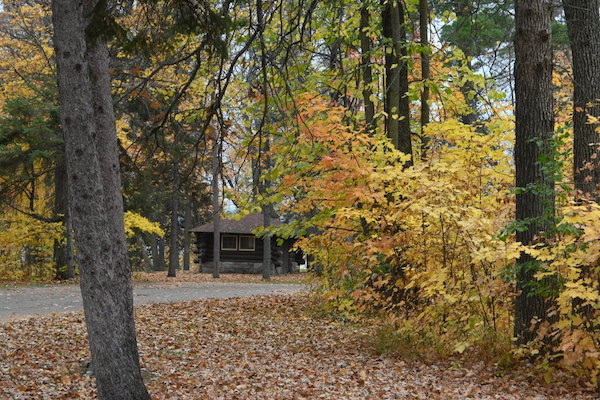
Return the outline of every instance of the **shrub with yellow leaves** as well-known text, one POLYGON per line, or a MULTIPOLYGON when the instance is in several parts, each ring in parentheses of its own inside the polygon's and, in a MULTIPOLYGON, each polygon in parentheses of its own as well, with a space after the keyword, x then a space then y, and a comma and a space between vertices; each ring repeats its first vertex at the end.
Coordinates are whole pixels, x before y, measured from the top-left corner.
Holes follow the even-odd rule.
POLYGON ((539 331, 547 337, 531 346, 539 354, 551 335, 555 346, 551 361, 561 360, 562 365, 583 369, 594 381, 598 367, 598 260, 600 253, 600 210, 596 203, 570 204, 564 198, 556 242, 545 247, 526 247, 515 241, 509 229, 514 217, 514 173, 511 157, 513 127, 510 120, 493 118, 477 129, 453 119, 428 124, 426 133, 430 139, 427 157, 411 166, 405 166, 408 157, 394 149, 385 137, 368 135, 346 123, 344 109, 333 107, 324 99, 306 96, 297 101, 297 125, 300 130, 278 136, 272 147, 274 166, 267 178, 276 183, 270 201, 281 204, 279 212, 295 215, 292 222, 277 229, 279 236, 301 236, 298 246, 311 257, 321 273, 323 294, 328 307, 349 318, 359 318, 360 313, 378 314, 395 325, 424 327, 448 348, 460 352, 486 341, 497 341, 497 349, 509 350, 512 334, 515 264, 523 250, 542 263, 538 279, 551 275, 558 277, 557 323, 539 331))

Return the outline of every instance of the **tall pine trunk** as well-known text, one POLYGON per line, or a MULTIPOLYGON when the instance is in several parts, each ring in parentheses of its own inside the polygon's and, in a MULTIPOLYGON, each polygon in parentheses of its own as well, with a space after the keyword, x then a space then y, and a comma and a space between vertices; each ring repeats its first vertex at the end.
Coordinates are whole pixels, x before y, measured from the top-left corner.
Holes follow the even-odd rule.
POLYGON ((574 177, 575 189, 584 195, 599 201, 600 167, 599 147, 600 137, 596 130, 600 125, 596 123, 588 123, 588 116, 600 118, 600 0, 563 0, 563 4, 571 47, 574 82, 574 109, 573 113, 574 143, 574 177))
MULTIPOLYGON (((542 160, 552 161, 553 157, 552 141, 554 124, 552 86, 552 43, 551 38, 552 0, 516 0, 516 10, 515 62, 516 126, 515 160, 517 193, 516 198, 516 219, 523 224, 525 229, 517 230, 516 240, 526 245, 544 241, 551 236, 554 228, 554 188, 553 173, 546 171, 542 160)), ((534 276, 536 272, 535 262, 526 254, 522 253, 517 263, 517 294, 515 306, 515 325, 514 330, 518 345, 533 340, 537 333, 537 323, 547 320, 548 299, 541 295, 538 286, 543 282, 538 282, 534 276)))
POLYGON ((150 399, 141 377, 133 317, 133 300, 124 229, 119 167, 110 80, 108 72, 108 48, 95 29, 88 29, 89 22, 86 18, 107 10, 96 8, 96 1, 85 0, 81 3, 65 0, 53 0, 52 8, 58 77, 61 125, 65 134, 70 208, 81 278, 80 283, 93 368, 100 400, 150 399))

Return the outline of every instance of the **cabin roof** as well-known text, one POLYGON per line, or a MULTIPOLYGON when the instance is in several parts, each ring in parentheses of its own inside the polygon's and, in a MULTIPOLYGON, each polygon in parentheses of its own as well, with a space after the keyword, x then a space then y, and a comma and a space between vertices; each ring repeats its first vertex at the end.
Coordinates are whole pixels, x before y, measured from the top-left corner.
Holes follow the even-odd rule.
MULTIPOLYGON (((256 229, 263 226, 263 213, 252 213, 238 220, 228 219, 223 218, 220 222, 220 229, 221 233, 228 233, 249 234, 256 229)), ((190 229, 190 232, 199 232, 210 233, 214 232, 213 221, 195 228, 190 229)), ((272 226, 278 226, 282 223, 274 218, 271 223, 272 226)))

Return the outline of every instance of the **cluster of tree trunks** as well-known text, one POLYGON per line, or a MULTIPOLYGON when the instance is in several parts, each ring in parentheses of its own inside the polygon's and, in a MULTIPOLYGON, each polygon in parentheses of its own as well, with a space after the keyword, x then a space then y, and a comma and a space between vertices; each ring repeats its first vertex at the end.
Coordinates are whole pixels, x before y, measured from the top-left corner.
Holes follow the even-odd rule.
MULTIPOLYGON (((515 157, 517 194, 516 199, 516 219, 525 225, 525 229, 516 230, 517 240, 525 244, 542 243, 551 239, 555 228, 554 171, 552 171, 554 127, 552 83, 552 42, 553 2, 549 0, 517 0, 515 4, 516 17, 515 56, 516 132, 515 157)), ((588 118, 600 116, 598 101, 600 95, 600 1, 562 0, 571 48, 574 83, 574 99, 573 121, 574 185, 577 198, 599 201, 598 185, 600 183, 598 123, 588 118)), ((557 318, 549 315, 552 305, 553 287, 556 283, 551 279, 536 281, 536 265, 528 255, 522 253, 517 266, 517 296, 515 304, 515 335, 519 344, 527 343, 537 336, 539 323, 557 318)))

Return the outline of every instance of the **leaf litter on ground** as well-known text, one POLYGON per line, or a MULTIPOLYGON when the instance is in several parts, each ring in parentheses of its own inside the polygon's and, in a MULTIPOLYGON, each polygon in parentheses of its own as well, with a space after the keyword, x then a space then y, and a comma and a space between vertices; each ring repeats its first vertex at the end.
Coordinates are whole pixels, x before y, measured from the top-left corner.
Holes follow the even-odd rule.
POLYGON ((134 283, 217 283, 221 282, 232 283, 309 283, 312 279, 312 274, 308 273, 299 273, 275 275, 271 276, 269 281, 265 281, 260 274, 234 274, 230 273, 224 274, 220 274, 220 278, 213 278, 211 273, 199 273, 195 271, 177 271, 176 277, 167 277, 165 272, 135 272, 132 277, 134 283))
MULTIPOLYGON (((504 376, 496 376, 493 367, 477 364, 460 367, 437 363, 410 362, 375 355, 369 345, 372 332, 371 328, 337 322, 314 313, 312 298, 306 294, 295 294, 143 305, 136 308, 136 320, 143 375, 153 400, 242 400, 261 399, 268 400, 357 399, 364 400, 394 399, 411 400, 527 399, 585 400, 594 398, 592 394, 568 382, 548 384, 521 371, 504 376)), ((82 312, 69 312, 0 324, 0 399, 95 399, 96 395, 87 346, 82 312)))

